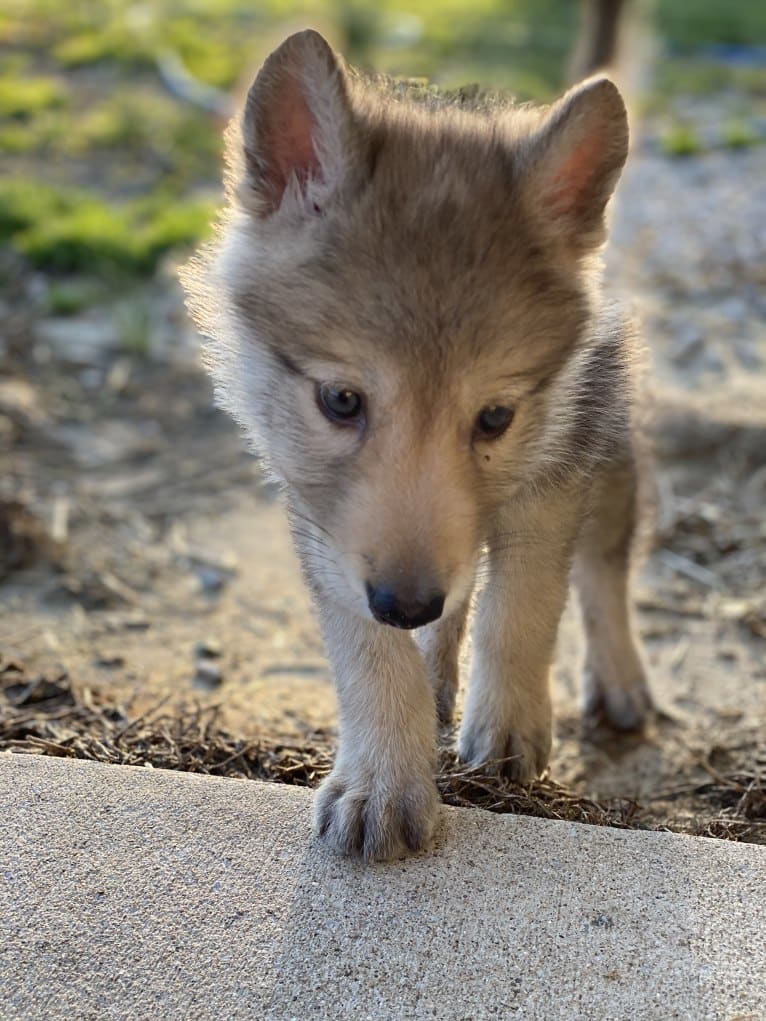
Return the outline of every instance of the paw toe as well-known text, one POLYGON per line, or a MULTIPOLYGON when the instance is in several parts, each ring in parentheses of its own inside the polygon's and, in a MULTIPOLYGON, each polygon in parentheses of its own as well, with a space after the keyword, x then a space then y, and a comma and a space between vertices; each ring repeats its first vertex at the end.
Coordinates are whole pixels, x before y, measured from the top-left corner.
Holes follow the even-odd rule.
POLYGON ((315 813, 315 831, 340 854, 358 856, 367 861, 389 860, 408 851, 418 851, 426 847, 431 837, 438 804, 438 796, 433 780, 398 790, 375 789, 375 784, 352 787, 331 775, 317 793, 315 813))
POLYGON ((528 783, 540 775, 547 766, 550 752, 550 733, 542 732, 532 737, 523 736, 517 732, 502 734, 495 734, 486 731, 478 733, 468 732, 460 736, 459 753, 461 759, 473 767, 485 766, 492 771, 514 783, 528 783))
POLYGON ((330 778, 317 794, 315 817, 315 831, 342 854, 358 854, 362 852, 365 840, 364 823, 364 802, 347 792, 343 784, 330 778))

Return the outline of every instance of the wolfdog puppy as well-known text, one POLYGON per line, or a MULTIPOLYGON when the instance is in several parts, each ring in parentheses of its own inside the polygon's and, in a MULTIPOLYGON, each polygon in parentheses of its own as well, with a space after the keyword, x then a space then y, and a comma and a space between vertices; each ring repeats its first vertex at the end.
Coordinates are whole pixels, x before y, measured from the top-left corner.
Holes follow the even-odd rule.
POLYGON ((617 87, 604 77, 584 81, 547 110, 447 99, 354 75, 315 31, 292 35, 267 59, 249 91, 243 115, 230 134, 229 206, 215 242, 193 260, 183 276, 192 311, 204 335, 218 400, 237 420, 282 486, 296 547, 319 617, 337 682, 341 743, 335 765, 316 797, 316 831, 339 851, 381 860, 428 845, 439 803, 434 777, 437 722, 451 720, 458 683, 458 652, 475 588, 474 661, 457 748, 467 764, 498 763, 513 780, 530 781, 547 766, 551 744, 550 664, 571 570, 579 590, 587 639, 585 708, 625 730, 641 725, 651 702, 629 619, 628 569, 636 516, 636 467, 631 429, 632 335, 621 315, 600 293, 599 250, 605 238, 604 211, 626 159, 628 140, 626 112, 617 87))

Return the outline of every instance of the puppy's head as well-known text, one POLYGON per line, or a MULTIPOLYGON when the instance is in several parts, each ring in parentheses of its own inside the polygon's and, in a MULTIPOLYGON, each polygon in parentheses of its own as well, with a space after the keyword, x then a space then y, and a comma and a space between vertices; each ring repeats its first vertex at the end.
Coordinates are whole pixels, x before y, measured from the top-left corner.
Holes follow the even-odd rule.
POLYGON ((604 238, 604 210, 627 154, 625 109, 614 85, 604 78, 584 82, 546 112, 488 104, 470 109, 392 86, 363 82, 350 73, 315 31, 292 36, 268 58, 250 90, 241 122, 232 132, 230 206, 218 239, 184 274, 193 313, 209 339, 208 357, 220 402, 234 414, 287 489, 296 534, 324 590, 389 624, 411 628, 435 619, 467 597, 480 548, 502 531, 498 512, 508 498, 574 456, 567 442, 577 417, 572 390, 594 313, 593 258, 604 238))

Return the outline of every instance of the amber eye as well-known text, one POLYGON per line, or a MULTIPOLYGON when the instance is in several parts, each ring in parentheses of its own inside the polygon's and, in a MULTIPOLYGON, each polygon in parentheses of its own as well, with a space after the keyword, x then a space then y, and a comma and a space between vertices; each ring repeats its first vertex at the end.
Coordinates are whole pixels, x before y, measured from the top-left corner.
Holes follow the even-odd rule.
POLYGON ((477 417, 475 425, 475 433, 479 438, 488 440, 498 438, 508 429, 514 416, 513 409, 500 405, 491 405, 484 408, 477 417))
POLYGON ((317 384, 316 391, 316 400, 321 411, 331 421, 342 423, 352 423, 357 422, 362 418, 364 405, 362 395, 339 384, 327 383, 317 384))

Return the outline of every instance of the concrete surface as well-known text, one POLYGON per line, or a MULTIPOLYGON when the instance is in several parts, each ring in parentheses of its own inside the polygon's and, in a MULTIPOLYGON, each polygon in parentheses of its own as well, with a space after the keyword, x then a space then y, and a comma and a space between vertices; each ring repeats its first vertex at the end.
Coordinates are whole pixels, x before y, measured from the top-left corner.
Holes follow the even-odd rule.
POLYGON ((197 1019, 272 1021, 327 1019, 541 1019, 760 1021, 766 1017, 766 850, 759 847, 655 833, 630 832, 444 808, 435 850, 416 859, 369 867, 330 856, 310 836, 311 793, 298 788, 49 758, 0 754, 0 1017, 4 1020, 197 1019))

